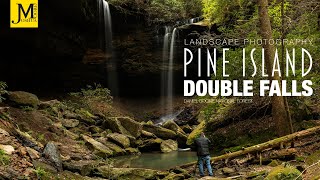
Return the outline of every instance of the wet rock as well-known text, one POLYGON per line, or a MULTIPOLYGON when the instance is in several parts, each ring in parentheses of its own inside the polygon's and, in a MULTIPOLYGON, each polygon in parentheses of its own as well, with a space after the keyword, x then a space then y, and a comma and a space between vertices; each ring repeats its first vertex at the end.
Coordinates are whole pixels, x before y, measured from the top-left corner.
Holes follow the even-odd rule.
POLYGON ((65 170, 69 170, 69 171, 81 174, 83 176, 85 176, 90 175, 90 174, 94 168, 98 163, 94 161, 89 160, 85 160, 75 161, 71 160, 73 161, 63 163, 63 167, 65 170))
POLYGON ((147 131, 142 130, 141 133, 141 137, 146 138, 156 138, 156 134, 155 136, 154 134, 147 131))
POLYGON ((84 135, 82 135, 82 137, 87 144, 92 149, 96 151, 94 153, 99 156, 103 158, 109 157, 109 156, 113 155, 113 151, 112 150, 101 143, 88 136, 84 135))
POLYGON ((158 137, 164 139, 174 139, 176 137, 176 133, 174 131, 161 127, 153 125, 145 124, 143 126, 143 130, 150 132, 154 134, 158 137))
POLYGON ((158 138, 156 139, 149 139, 141 142, 141 144, 138 144, 138 149, 143 152, 158 151, 160 150, 160 144, 161 144, 163 140, 158 138))
POLYGON ((107 118, 103 121, 102 126, 105 129, 109 129, 113 131, 111 132, 118 132, 116 133, 131 135, 121 124, 117 119, 118 118, 107 118))
POLYGON ((79 124, 79 120, 73 119, 62 119, 61 121, 63 126, 67 128, 73 128, 78 126, 79 124))
POLYGON ((173 151, 179 150, 178 149, 178 143, 176 141, 169 139, 171 140, 166 140, 161 143, 160 146, 161 152, 166 153, 173 151))
POLYGON ((27 92, 21 91, 13 91, 8 93, 8 97, 7 99, 9 102, 10 103, 15 106, 29 106, 35 108, 37 107, 40 102, 37 96, 33 94, 27 92))
POLYGON ((137 168, 111 168, 108 166, 102 166, 97 168, 98 171, 103 177, 111 179, 156 179, 157 176, 160 172, 156 170, 147 169, 137 168))
POLYGON ((31 159, 34 160, 41 158, 40 157, 40 156, 39 152, 29 147, 26 147, 27 152, 31 159))
POLYGON ((134 148, 128 147, 130 148, 126 148, 125 150, 127 154, 134 155, 138 155, 142 153, 136 148, 134 148))
POLYGON ((222 170, 223 174, 228 175, 230 175, 236 172, 235 169, 227 167, 224 167, 222 170))
POLYGON ((108 141, 109 139, 112 143, 113 142, 118 145, 124 148, 126 148, 130 147, 130 141, 128 137, 124 135, 117 133, 112 133, 107 135, 108 141))
POLYGON ((15 150, 13 146, 9 145, 4 145, 0 144, 0 149, 4 151, 6 154, 11 155, 15 150))
POLYGON ((132 119, 128 117, 120 117, 122 118, 117 118, 120 122, 123 127, 134 137, 136 138, 140 136, 142 128, 142 127, 141 123, 137 122, 132 119))
POLYGON ((56 168, 60 171, 62 171, 62 161, 60 155, 60 153, 57 146, 52 142, 48 142, 43 152, 44 156, 51 162, 53 163, 56 168))
POLYGON ((178 132, 177 135, 177 140, 179 147, 183 147, 182 148, 188 147, 187 142, 188 136, 187 135, 180 132, 178 132))

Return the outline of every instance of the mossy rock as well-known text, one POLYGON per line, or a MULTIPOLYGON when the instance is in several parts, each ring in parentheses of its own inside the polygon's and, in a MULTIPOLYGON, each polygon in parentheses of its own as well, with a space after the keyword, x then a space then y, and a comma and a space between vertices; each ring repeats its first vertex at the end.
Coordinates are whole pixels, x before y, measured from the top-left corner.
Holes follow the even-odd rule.
POLYGON ((194 140, 198 137, 200 136, 201 132, 203 132, 205 128, 205 121, 202 121, 190 134, 188 137, 187 141, 187 145, 189 145, 193 144, 194 140))
POLYGON ((118 121, 120 121, 121 125, 133 136, 136 138, 140 136, 142 129, 142 125, 138 122, 137 122, 132 119, 128 117, 120 117, 122 118, 117 118, 118 121))
POLYGON ((118 119, 116 118, 106 118, 102 124, 102 127, 105 129, 110 129, 112 132, 116 132, 122 134, 131 135, 122 125, 118 119))
POLYGON ((296 179, 297 177, 298 179, 297 180, 302 180, 302 179, 301 175, 299 178, 298 177, 301 173, 301 172, 294 167, 292 166, 287 166, 279 165, 281 166, 274 167, 265 179, 266 180, 289 180, 296 179))
POLYGON ((175 141, 170 139, 168 140, 163 141, 160 145, 161 152, 166 153, 168 153, 172 151, 177 151, 178 149, 178 143, 175 141))
POLYGON ((15 106, 22 107, 27 106, 35 108, 39 105, 40 102, 37 96, 33 94, 27 92, 21 91, 13 91, 8 93, 8 98, 7 98, 9 102, 10 103, 15 106))
POLYGON ((139 142, 138 147, 139 150, 143 152, 158 151, 160 151, 160 144, 161 144, 163 140, 158 138, 156 139, 150 139, 143 141, 139 142))
POLYGON ((160 173, 160 172, 156 170, 137 168, 111 168, 108 166, 102 166, 97 168, 98 172, 101 173, 102 177, 112 179, 116 179, 120 180, 129 179, 141 180, 148 179, 156 179, 157 175, 161 174, 160 173))
POLYGON ((145 124, 143 126, 143 130, 150 132, 154 134, 158 137, 164 139, 175 139, 177 134, 173 131, 165 128, 153 125, 145 124))
POLYGON ((179 174, 171 173, 162 180, 184 180, 185 178, 186 177, 182 174, 179 174))
POLYGON ((127 154, 134 155, 138 155, 142 153, 138 150, 140 149, 134 148, 128 147, 130 148, 126 148, 125 150, 127 154))
POLYGON ((124 148, 126 148, 130 147, 130 139, 126 136, 122 134, 116 133, 112 133, 107 135, 108 140, 109 140, 114 143, 124 148))
POLYGON ((109 148, 100 142, 99 142, 88 136, 84 135, 82 135, 82 137, 86 143, 89 147, 90 148, 95 152, 93 153, 103 158, 109 157, 109 156, 113 155, 113 151, 109 148))
POLYGON ((162 125, 165 129, 166 128, 175 132, 179 132, 183 134, 185 134, 185 132, 172 120, 170 120, 166 122, 162 125))

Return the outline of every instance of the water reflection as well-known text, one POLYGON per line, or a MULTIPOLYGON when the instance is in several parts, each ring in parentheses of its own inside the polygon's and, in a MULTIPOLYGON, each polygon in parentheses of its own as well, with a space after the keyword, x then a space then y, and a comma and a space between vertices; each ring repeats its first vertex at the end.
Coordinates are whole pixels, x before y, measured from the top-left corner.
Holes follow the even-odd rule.
POLYGON ((189 151, 185 152, 174 151, 176 152, 166 153, 144 153, 139 156, 124 156, 113 158, 115 167, 122 167, 143 168, 148 168, 153 169, 164 170, 180 165, 195 161, 197 160, 196 152, 189 151))

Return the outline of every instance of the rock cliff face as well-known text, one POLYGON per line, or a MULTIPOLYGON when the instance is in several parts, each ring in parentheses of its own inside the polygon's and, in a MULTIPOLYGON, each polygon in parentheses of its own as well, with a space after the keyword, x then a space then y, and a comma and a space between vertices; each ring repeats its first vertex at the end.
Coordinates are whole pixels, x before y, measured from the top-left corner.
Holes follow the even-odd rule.
POLYGON ((10 17, 9 6, 9 2, 0 2, 1 12, 1 21, 0 35, 2 46, 1 53, 0 72, 1 80, 6 81, 11 89, 25 89, 33 91, 50 90, 55 91, 59 90, 77 89, 86 85, 95 82, 101 83, 107 86, 108 75, 107 64, 111 57, 117 60, 117 65, 111 69, 118 73, 120 89, 126 89, 131 88, 131 92, 125 91, 119 93, 131 95, 144 94, 160 94, 159 88, 161 79, 162 41, 163 37, 162 26, 148 24, 144 14, 127 14, 110 5, 111 14, 113 23, 113 41, 114 53, 106 55, 104 53, 104 35, 103 31, 99 25, 96 1, 83 0, 81 1, 71 0, 67 2, 60 0, 57 1, 50 0, 43 2, 39 2, 39 28, 35 29, 10 29, 9 23, 10 17), (147 82, 160 82, 149 88, 141 88, 147 82))

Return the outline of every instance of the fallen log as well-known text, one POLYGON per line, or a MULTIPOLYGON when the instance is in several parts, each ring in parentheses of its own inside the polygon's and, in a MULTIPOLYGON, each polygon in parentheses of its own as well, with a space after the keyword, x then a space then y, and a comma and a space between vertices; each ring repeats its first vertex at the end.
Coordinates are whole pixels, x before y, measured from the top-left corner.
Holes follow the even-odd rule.
MULTIPOLYGON (((273 148, 282 146, 284 144, 312 135, 319 133, 320 133, 320 126, 318 126, 305 130, 301 131, 291 134, 281 137, 265 142, 260 144, 245 148, 239 151, 234 152, 211 158, 212 163, 217 161, 224 160, 229 160, 243 155, 257 153, 269 148, 273 148)), ((181 168, 186 168, 194 165, 197 162, 193 162, 179 166, 181 168)))

